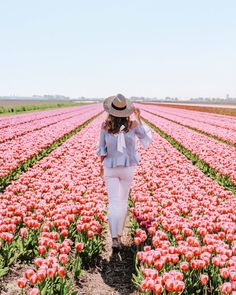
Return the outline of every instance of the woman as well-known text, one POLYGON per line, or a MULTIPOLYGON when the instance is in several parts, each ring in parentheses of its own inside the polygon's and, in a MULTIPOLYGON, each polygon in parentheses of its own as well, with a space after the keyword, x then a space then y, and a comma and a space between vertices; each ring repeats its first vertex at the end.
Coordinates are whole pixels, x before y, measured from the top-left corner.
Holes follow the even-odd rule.
POLYGON ((141 122, 140 115, 140 110, 134 108, 133 104, 122 95, 118 93, 118 95, 109 97, 103 102, 104 110, 109 114, 106 120, 102 125, 100 133, 100 139, 98 144, 97 155, 101 157, 101 167, 100 176, 104 177, 106 186, 108 193, 108 221, 112 239, 112 249, 118 251, 121 249, 121 238, 128 212, 128 197, 135 170, 135 166, 139 163, 139 157, 137 153, 135 142, 135 135, 138 137, 143 147, 145 147, 149 145, 151 141, 151 131, 149 127, 141 122), (133 112, 137 121, 131 121, 130 116, 133 112))

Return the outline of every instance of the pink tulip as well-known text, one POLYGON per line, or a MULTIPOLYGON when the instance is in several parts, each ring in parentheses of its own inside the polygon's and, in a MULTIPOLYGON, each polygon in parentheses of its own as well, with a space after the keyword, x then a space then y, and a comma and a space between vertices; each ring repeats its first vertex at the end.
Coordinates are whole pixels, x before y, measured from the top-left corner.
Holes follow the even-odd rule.
POLYGON ((201 274, 203 275, 200 275, 200 281, 202 285, 207 285, 207 284, 209 280, 209 279, 208 275, 205 274, 201 274))

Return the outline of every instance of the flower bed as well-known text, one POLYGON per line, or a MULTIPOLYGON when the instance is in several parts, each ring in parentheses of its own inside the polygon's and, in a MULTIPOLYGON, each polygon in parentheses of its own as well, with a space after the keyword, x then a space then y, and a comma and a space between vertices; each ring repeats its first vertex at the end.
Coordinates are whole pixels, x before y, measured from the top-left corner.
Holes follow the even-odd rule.
POLYGON ((83 113, 87 112, 92 107, 88 106, 83 106, 74 108, 64 111, 62 110, 56 112, 50 111, 44 112, 44 114, 35 118, 31 113, 30 117, 29 115, 25 115, 25 119, 22 120, 29 120, 26 122, 15 124, 16 123, 9 124, 9 126, 4 128, 1 126, 4 122, 0 122, 0 143, 4 142, 8 140, 14 139, 19 136, 50 126, 50 125, 59 123, 59 122, 64 120, 69 119, 75 116, 79 116, 83 113))
POLYGON ((1 164, 0 173, 0 188, 3 187, 10 182, 14 178, 16 174, 19 174, 24 171, 36 161, 45 155, 64 141, 67 137, 76 132, 90 119, 101 111, 101 105, 91 105, 89 109, 86 112, 80 111, 78 115, 71 118, 33 132, 16 138, 16 139, 0 144, 0 166, 1 164))
POLYGON ((137 273, 135 277, 135 284, 146 294, 175 294, 179 293, 186 294, 231 294, 232 290, 236 291, 236 229, 235 222, 236 198, 231 192, 224 189, 205 175, 170 144, 156 133, 153 136, 153 142, 148 151, 140 149, 140 154, 142 158, 141 164, 137 170, 131 193, 131 198, 133 205, 130 210, 134 219, 133 224, 134 240, 139 250, 136 256, 136 265, 137 273))
POLYGON ((191 119, 191 114, 186 116, 185 112, 182 112, 178 110, 170 113, 161 109, 163 108, 158 108, 154 107, 150 108, 150 107, 146 106, 142 109, 174 122, 193 129, 220 140, 224 142, 229 144, 236 145, 236 120, 229 120, 226 116, 222 116, 219 118, 215 118, 215 122, 213 119, 210 120, 206 118, 201 121, 201 116, 199 113, 193 114, 191 119), (213 122, 208 124, 207 121, 213 122), (220 124, 222 126, 216 126, 220 124))
POLYGON ((0 130, 6 128, 11 127, 18 126, 22 124, 29 123, 40 120, 55 116, 64 114, 69 113, 73 110, 78 109, 75 107, 65 107, 67 108, 48 110, 40 111, 21 114, 8 116, 0 116, 0 130))
POLYGON ((235 185, 236 183, 236 148, 217 141, 213 139, 194 131, 180 125, 159 117, 151 114, 147 112, 143 111, 143 115, 146 119, 152 123, 162 131, 168 135, 194 155, 214 169, 220 174, 224 176, 228 179, 235 185))
POLYGON ((195 111, 204 112, 208 114, 217 114, 231 116, 236 116, 236 108, 235 104, 229 105, 228 106, 224 105, 217 105, 219 106, 211 105, 203 105, 183 104, 175 104, 171 103, 171 104, 166 103, 163 105, 164 104, 152 103, 144 103, 142 104, 149 105, 155 105, 163 106, 171 108, 183 109, 188 110, 195 111))
POLYGON ((0 274, 4 275, 9 270, 9 266, 16 260, 33 260, 35 267, 25 272, 18 282, 19 288, 27 288, 29 294, 45 294, 70 294, 73 290, 73 282, 77 279, 81 269, 81 263, 89 261, 102 250, 101 233, 106 220, 105 212, 107 199, 102 180, 99 176, 99 163, 95 152, 98 139, 98 131, 103 118, 100 116, 63 144, 25 173, 21 175, 19 179, 7 187, 5 192, 0 195, 0 254, 0 274))
POLYGON ((142 108, 140 109, 146 109, 144 110, 152 111, 158 114, 159 113, 164 115, 165 114, 179 116, 180 118, 189 119, 196 121, 200 123, 205 123, 205 124, 224 128, 225 129, 232 130, 236 130, 236 118, 232 116, 232 117, 228 116, 211 113, 208 113, 199 111, 195 111, 183 109, 178 109, 174 107, 173 108, 169 107, 153 105, 152 106, 143 104, 139 106, 142 108))

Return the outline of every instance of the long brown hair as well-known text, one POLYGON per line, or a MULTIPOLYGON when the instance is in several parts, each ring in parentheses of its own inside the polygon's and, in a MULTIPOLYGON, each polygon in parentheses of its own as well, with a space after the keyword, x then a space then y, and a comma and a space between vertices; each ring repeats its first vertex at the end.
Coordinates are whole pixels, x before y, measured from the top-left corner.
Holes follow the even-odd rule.
POLYGON ((121 125, 124 125, 125 127, 123 130, 126 132, 128 132, 131 127, 132 123, 130 119, 130 117, 117 117, 110 114, 109 114, 107 118, 103 124, 102 127, 110 133, 114 134, 119 132, 121 125))

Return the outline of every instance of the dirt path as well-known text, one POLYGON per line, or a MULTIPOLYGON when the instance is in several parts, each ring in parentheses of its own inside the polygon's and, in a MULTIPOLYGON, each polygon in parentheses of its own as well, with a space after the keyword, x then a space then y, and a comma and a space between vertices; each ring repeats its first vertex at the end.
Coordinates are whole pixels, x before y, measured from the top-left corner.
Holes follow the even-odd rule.
POLYGON ((127 218, 123 236, 122 238, 122 242, 124 245, 122 251, 118 254, 112 253, 111 244, 111 237, 108 229, 104 234, 104 241, 106 241, 105 249, 101 256, 100 260, 95 262, 95 266, 86 271, 81 276, 79 280, 78 290, 78 294, 85 295, 138 295, 139 293, 135 291, 131 281, 132 279, 132 273, 134 273, 134 257, 135 253, 132 244, 132 240, 129 233, 129 219, 127 218))

